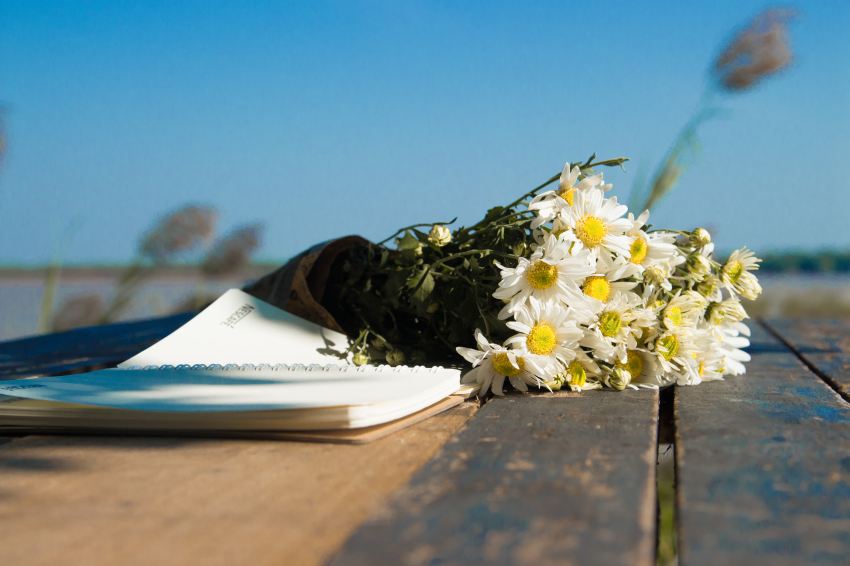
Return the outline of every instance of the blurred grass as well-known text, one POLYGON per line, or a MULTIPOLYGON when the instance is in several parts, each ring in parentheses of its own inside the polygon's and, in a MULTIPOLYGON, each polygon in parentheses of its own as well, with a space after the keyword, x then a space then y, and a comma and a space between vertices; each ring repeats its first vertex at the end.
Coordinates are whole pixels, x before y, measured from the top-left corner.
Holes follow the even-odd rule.
POLYGON ((658 505, 658 512, 657 566, 675 566, 678 562, 676 544, 675 503, 675 484, 674 453, 673 444, 659 444, 656 476, 658 505))

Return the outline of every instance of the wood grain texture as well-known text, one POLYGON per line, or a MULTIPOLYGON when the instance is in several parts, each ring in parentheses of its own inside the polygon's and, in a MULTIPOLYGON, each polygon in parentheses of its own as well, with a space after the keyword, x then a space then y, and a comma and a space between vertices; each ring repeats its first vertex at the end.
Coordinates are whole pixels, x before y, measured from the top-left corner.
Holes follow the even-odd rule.
POLYGON ((400 487, 475 413, 476 405, 470 402, 389 437, 367 445, 354 446, 282 442, 210 441, 172 439, 25 437, 0 445, 0 564, 103 564, 305 565, 322 563, 381 502, 400 487))
POLYGON ((850 401, 850 321, 846 320, 775 319, 766 321, 767 326, 793 347, 794 351, 848 401, 850 401))
POLYGON ((171 333, 191 318, 192 312, 154 319, 83 328, 64 332, 4 342, 0 344, 0 379, 13 379, 37 375, 54 375, 114 366, 134 355, 171 333))
POLYGON ((488 402, 462 432, 413 478, 408 486, 354 535, 332 562, 337 565, 412 564, 596 564, 636 566, 654 564, 655 536, 655 470, 658 394, 655 390, 535 396, 513 396, 488 402))
POLYGON ((748 375, 693 387, 678 388, 675 392, 676 456, 680 563, 684 566, 728 564, 766 565, 847 564, 850 553, 850 406, 797 359, 782 343, 755 324, 748 375))

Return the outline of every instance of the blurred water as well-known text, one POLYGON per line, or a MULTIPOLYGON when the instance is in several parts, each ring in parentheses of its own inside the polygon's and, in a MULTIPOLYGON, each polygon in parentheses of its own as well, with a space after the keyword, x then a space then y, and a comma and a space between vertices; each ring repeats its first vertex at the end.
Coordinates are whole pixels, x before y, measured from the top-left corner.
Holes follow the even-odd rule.
MULTIPOLYGON (((769 316, 793 316, 850 317, 850 275, 844 274, 786 275, 775 274, 759 277, 766 292, 757 303, 746 305, 752 315, 769 316)), ((191 297, 196 291, 201 290, 207 295, 217 296, 229 288, 244 286, 246 277, 201 282, 201 277, 172 275, 154 278, 141 287, 135 300, 121 318, 125 320, 159 316, 175 312, 176 307, 191 297)), ((5 279, 0 275, 0 341, 38 333, 38 319, 43 290, 43 280, 35 277, 13 277, 5 279)), ((113 291, 114 277, 89 276, 63 280, 57 292, 55 307, 59 308, 65 299, 84 294, 98 294, 108 301, 113 291)))

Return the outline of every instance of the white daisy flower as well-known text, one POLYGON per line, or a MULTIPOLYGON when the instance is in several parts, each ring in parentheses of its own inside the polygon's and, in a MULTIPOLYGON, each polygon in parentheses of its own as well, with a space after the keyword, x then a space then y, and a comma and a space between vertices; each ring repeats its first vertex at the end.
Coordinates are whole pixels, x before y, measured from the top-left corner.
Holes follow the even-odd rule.
POLYGON ((710 323, 716 325, 741 322, 749 317, 742 305, 735 297, 717 302, 712 302, 707 309, 707 318, 710 323))
POLYGON ((635 266, 622 256, 612 259, 606 256, 602 256, 597 263, 595 273, 586 278, 581 284, 582 294, 600 303, 606 303, 616 294, 632 290, 637 286, 637 282, 629 280, 635 275, 635 266))
POLYGON ((498 315, 501 320, 507 318, 525 303, 531 296, 545 302, 566 302, 578 292, 576 283, 592 273, 594 269, 593 259, 587 252, 583 251, 575 255, 569 255, 567 244, 550 234, 545 238, 528 259, 519 257, 517 267, 511 268, 495 263, 500 269, 502 278, 493 296, 507 303, 498 315))
POLYGON ((750 330, 745 324, 732 322, 711 327, 710 331, 716 341, 719 354, 722 358, 722 373, 730 375, 742 375, 747 371, 744 363, 750 361, 751 357, 744 349, 750 345, 750 330))
POLYGON ((594 187, 576 193, 573 206, 561 209, 556 220, 556 232, 564 229, 573 231, 575 238, 584 248, 601 251, 611 254, 628 255, 631 241, 626 233, 632 225, 628 219, 623 217, 627 211, 627 207, 618 203, 616 197, 605 198, 602 189, 594 187))
POLYGON ((656 231, 648 233, 643 229, 649 219, 649 211, 645 211, 635 219, 631 212, 627 215, 632 227, 626 233, 631 239, 628 255, 629 261, 641 271, 649 266, 663 265, 672 269, 685 261, 685 257, 676 246, 675 242, 677 237, 675 233, 663 231, 656 231))
POLYGON ((594 358, 612 364, 626 360, 626 349, 634 349, 641 334, 639 328, 632 326, 638 314, 636 309, 641 306, 642 302, 639 296, 630 292, 625 292, 618 294, 602 307, 589 323, 581 341, 582 346, 590 349, 594 358))
POLYGON ((576 356, 576 350, 583 333, 571 315, 571 309, 561 304, 553 302, 542 302, 532 297, 527 304, 516 310, 514 314, 515 320, 507 322, 507 327, 519 333, 506 340, 505 344, 516 349, 525 360, 526 365, 530 371, 542 379, 547 380, 566 367, 576 356))
POLYGON ((656 356, 655 359, 664 374, 665 381, 675 382, 680 385, 698 384, 700 380, 696 370, 693 354, 696 350, 692 340, 693 329, 682 326, 659 335, 651 345, 656 356))
POLYGON ((660 372, 654 355, 641 349, 631 349, 626 352, 626 360, 618 364, 629 371, 631 378, 630 388, 657 388, 668 384, 663 378, 662 372, 660 372))
POLYGON ((538 386, 543 385, 539 379, 526 370, 524 358, 515 352, 497 344, 489 342, 480 330, 476 329, 475 336, 478 347, 477 349, 461 347, 456 348, 457 352, 469 362, 473 368, 463 376, 462 383, 476 385, 478 389, 478 395, 484 395, 489 390, 496 395, 503 395, 503 385, 506 377, 515 389, 523 392, 528 390, 528 385, 538 386))
POLYGON ((580 346, 575 349, 576 358, 569 363, 559 376, 572 391, 581 391, 592 390, 601 388, 601 377, 603 374, 603 370, 580 346))
POLYGON ((672 298, 662 312, 664 326, 671 330, 682 326, 695 327, 697 323, 704 316, 708 303, 704 297, 695 291, 686 291, 672 298))
POLYGON ((726 356, 722 339, 720 339, 707 327, 696 332, 695 337, 696 348, 692 355, 694 362, 694 370, 700 382, 722 380, 723 376, 726 371, 726 356))
POLYGON ((536 212, 537 216, 532 222, 532 228, 536 228, 554 220, 562 208, 573 206, 576 192, 593 187, 605 187, 610 190, 611 185, 602 185, 602 174, 588 176, 578 181, 581 171, 579 167, 575 166, 571 167, 569 163, 566 163, 560 177, 558 190, 552 191, 547 191, 533 198, 530 203, 528 208, 536 212))
POLYGON ((732 253, 722 268, 722 279, 724 284, 733 292, 738 294, 747 299, 752 300, 756 299, 761 294, 762 289, 756 277, 751 272, 758 269, 760 260, 748 248, 742 248, 732 253))
POLYGON ((708 300, 712 302, 719 302, 723 300, 722 285, 721 280, 713 275, 705 276, 702 281, 697 284, 696 289, 698 292, 708 300))
POLYGON ((654 292, 660 289, 668 292, 672 290, 672 283, 670 279, 672 272, 672 268, 669 264, 660 263, 648 266, 643 272, 644 287, 654 292))

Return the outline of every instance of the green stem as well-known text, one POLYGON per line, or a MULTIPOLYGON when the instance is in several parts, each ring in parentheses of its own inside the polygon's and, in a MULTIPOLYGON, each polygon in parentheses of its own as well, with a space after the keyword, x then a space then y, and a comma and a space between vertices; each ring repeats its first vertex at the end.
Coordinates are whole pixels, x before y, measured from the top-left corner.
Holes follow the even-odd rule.
POLYGON ((425 279, 433 269, 435 267, 443 264, 451 260, 472 255, 481 254, 485 256, 493 253, 493 250, 469 250, 450 255, 440 259, 430 264, 423 272, 414 288, 410 291, 413 295, 421 286, 424 282, 425 279))
MULTIPOLYGON (((581 170, 590 169, 594 167, 605 166, 609 167, 620 166, 628 160, 628 158, 622 157, 599 161, 593 161, 595 156, 591 156, 585 163, 578 165, 581 170)), ((511 208, 520 204, 526 198, 535 196, 537 192, 552 183, 560 179, 561 171, 542 183, 521 196, 510 204, 505 208, 511 208)))
POLYGON ((449 225, 454 223, 457 219, 457 216, 451 220, 447 222, 443 222, 421 223, 412 225, 402 228, 398 230, 390 236, 379 242, 375 245, 381 245, 391 240, 400 234, 406 231, 421 227, 432 226, 438 224, 445 225, 449 225))

